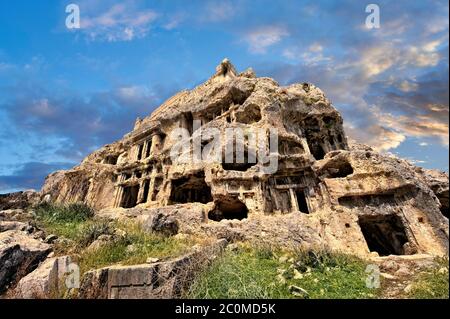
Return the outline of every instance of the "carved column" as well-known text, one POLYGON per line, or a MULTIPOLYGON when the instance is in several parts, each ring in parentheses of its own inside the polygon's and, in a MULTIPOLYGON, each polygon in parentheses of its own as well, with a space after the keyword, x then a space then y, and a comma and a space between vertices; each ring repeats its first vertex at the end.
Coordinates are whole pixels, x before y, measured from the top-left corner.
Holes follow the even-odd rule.
POLYGON ((143 202, 144 192, 145 184, 145 180, 144 180, 139 183, 139 190, 137 200, 137 204, 139 204, 143 202))
POLYGON ((158 153, 161 142, 161 138, 160 136, 156 134, 157 135, 153 135, 151 143, 150 156, 153 156, 157 154, 158 153))
POLYGON ((156 168, 155 166, 152 171, 150 182, 149 189, 149 195, 147 199, 147 203, 148 202, 152 201, 153 195, 154 197, 155 186, 156 168))
POLYGON ((291 203, 292 209, 294 212, 299 211, 299 208, 296 195, 294 192, 293 188, 289 188, 290 197, 291 199, 291 203))
POLYGON ((148 146, 148 141, 146 140, 143 145, 142 152, 142 154, 141 159, 145 159, 146 157, 147 150, 148 146))
POLYGON ((114 204, 114 207, 119 207, 121 203, 123 195, 123 188, 122 186, 118 186, 116 192, 114 204))
POLYGON ((301 138, 301 142, 306 154, 311 154, 311 152, 308 144, 306 138, 301 138))

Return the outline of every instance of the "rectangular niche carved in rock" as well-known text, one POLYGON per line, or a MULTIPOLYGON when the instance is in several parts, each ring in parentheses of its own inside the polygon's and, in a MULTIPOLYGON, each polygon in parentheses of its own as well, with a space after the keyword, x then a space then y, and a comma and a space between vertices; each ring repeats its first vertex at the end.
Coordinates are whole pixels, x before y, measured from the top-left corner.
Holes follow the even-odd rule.
POLYGON ((298 189, 296 192, 297 201, 299 209, 300 212, 302 213, 309 214, 309 210, 305 193, 306 192, 302 189, 298 189))
POLYGON ((136 186, 130 186, 124 187, 123 192, 122 200, 120 206, 124 208, 131 208, 135 206, 136 206, 138 198, 139 190, 139 185, 134 185, 136 186))
POLYGON ((117 164, 118 156, 116 155, 108 155, 104 160, 103 164, 115 165, 117 164))
POLYGON ((362 232, 367 243, 368 247, 371 252, 377 252, 380 256, 397 255, 404 255, 408 254, 407 245, 409 243, 404 224, 399 216, 393 214, 385 215, 379 214, 381 215, 365 215, 359 216, 359 223, 362 232))
POLYGON ((150 184, 150 180, 146 180, 143 185, 144 185, 143 195, 142 200, 143 203, 147 202, 149 191, 150 184))
POLYGON ((141 145, 138 145, 137 160, 141 160, 142 158, 143 148, 143 144, 139 144, 141 145))
POLYGON ((194 202, 207 203, 212 201, 211 188, 206 184, 204 172, 200 172, 193 175, 188 176, 173 180, 172 181, 172 185, 170 199, 171 203, 187 203, 194 202))

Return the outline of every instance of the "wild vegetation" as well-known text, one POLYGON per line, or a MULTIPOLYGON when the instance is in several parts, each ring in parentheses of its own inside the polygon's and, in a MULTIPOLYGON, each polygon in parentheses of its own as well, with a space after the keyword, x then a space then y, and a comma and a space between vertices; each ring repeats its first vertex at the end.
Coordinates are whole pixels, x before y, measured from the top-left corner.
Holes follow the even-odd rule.
MULTIPOLYGON (((263 246, 255 246, 241 243, 231 245, 216 259, 196 277, 185 296, 189 298, 256 298, 260 299, 271 298, 351 299, 368 298, 382 298, 384 288, 376 289, 366 287, 366 267, 369 262, 350 255, 319 251, 287 250, 279 247, 263 246)), ((145 263, 149 258, 166 259, 187 253, 195 244, 205 241, 194 237, 180 238, 145 232, 138 224, 110 221, 95 217, 92 209, 86 205, 78 204, 59 205, 53 204, 42 204, 34 208, 35 226, 49 234, 54 234, 59 238, 54 244, 56 255, 71 255, 80 266, 81 272, 116 264, 129 265, 145 263)), ((408 290, 400 298, 449 298, 448 259, 440 259, 436 267, 415 274, 408 290)))
POLYGON ((438 261, 437 266, 423 272, 419 273, 413 281, 411 285, 411 290, 406 296, 410 298, 421 299, 449 299, 449 262, 448 258, 439 258, 438 261))
POLYGON ((181 255, 186 252, 194 245, 200 242, 200 239, 190 238, 180 239, 173 237, 167 237, 159 234, 144 232, 139 225, 132 222, 127 223, 111 221, 94 217, 93 210, 86 205, 78 204, 59 205, 55 204, 43 204, 35 208, 36 225, 47 233, 57 235, 58 239, 55 244, 55 251, 57 255, 71 254, 79 264, 82 273, 89 270, 115 264, 127 265, 145 263, 148 258, 164 259, 181 255), (97 246, 92 244, 98 240, 97 246))
POLYGON ((228 250, 205 271, 201 274, 192 287, 188 297, 195 298, 303 298, 374 298, 379 291, 366 287, 365 280, 367 276, 365 272, 366 262, 354 257, 342 254, 334 254, 324 251, 286 251, 265 247, 241 246, 233 250, 228 250))

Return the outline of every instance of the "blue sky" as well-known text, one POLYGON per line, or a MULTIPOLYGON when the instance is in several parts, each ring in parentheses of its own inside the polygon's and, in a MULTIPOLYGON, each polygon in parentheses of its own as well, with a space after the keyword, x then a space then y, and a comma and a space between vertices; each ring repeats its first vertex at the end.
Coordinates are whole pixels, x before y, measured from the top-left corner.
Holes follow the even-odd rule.
POLYGON ((102 145, 115 141, 131 130, 136 117, 149 115, 160 103, 181 89, 189 89, 212 76, 215 66, 227 56, 240 71, 252 66, 258 76, 271 76, 282 84, 309 81, 322 88, 338 110, 342 112, 347 134, 355 140, 408 159, 420 166, 448 171, 449 74, 448 65, 448 1, 377 1, 381 15, 380 29, 369 29, 365 27, 367 1, 274 1, 252 0, 192 1, 87 0, 77 1, 16 1, 0 2, 0 193, 40 187, 49 172, 74 166, 85 156, 102 145), (70 30, 65 27, 66 7, 71 2, 80 6, 81 29, 70 30))

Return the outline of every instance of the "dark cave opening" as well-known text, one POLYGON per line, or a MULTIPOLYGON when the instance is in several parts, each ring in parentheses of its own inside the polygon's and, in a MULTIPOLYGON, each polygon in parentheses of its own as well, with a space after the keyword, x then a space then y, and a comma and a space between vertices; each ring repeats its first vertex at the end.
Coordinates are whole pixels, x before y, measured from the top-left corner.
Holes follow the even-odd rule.
POLYGON ((300 212, 307 214, 309 214, 309 210, 305 193, 303 189, 300 189, 296 191, 296 193, 297 201, 300 212))
POLYGON ((120 206, 124 208, 131 208, 135 206, 136 206, 138 197, 139 189, 139 185, 133 185, 135 186, 130 186, 124 187, 123 192, 122 201, 120 206))
POLYGON ((224 219, 231 219, 229 220, 235 219, 240 220, 244 219, 248 217, 248 208, 243 202, 236 198, 231 197, 229 198, 223 199, 216 202, 216 205, 214 209, 208 213, 208 219, 215 221, 220 221, 224 219))
POLYGON ((405 246, 408 242, 408 236, 407 238, 405 227, 400 217, 391 213, 390 215, 365 215, 359 216, 359 220, 358 220, 360 227, 369 249, 372 252, 377 252, 380 256, 397 255, 406 255, 405 246))
POLYGON ((105 158, 104 163, 104 164, 115 165, 117 164, 118 156, 116 155, 109 155, 105 158))
POLYGON ((338 163, 337 162, 335 167, 331 167, 328 169, 330 178, 343 178, 348 176, 349 175, 353 174, 354 170, 350 163, 346 161, 338 163))
POLYGON ((146 180, 144 183, 144 187, 142 201, 143 203, 147 202, 149 191, 150 184, 150 180, 146 180))
POLYGON ((212 201, 211 188, 206 184, 204 172, 200 172, 193 175, 182 177, 178 179, 172 180, 172 185, 170 198, 170 202, 175 203, 182 203, 199 202, 205 204, 212 201))
POLYGON ((322 146, 318 144, 313 144, 315 145, 309 145, 310 149, 310 150, 312 154, 316 160, 320 160, 324 158, 325 154, 325 151, 324 151, 322 146))

